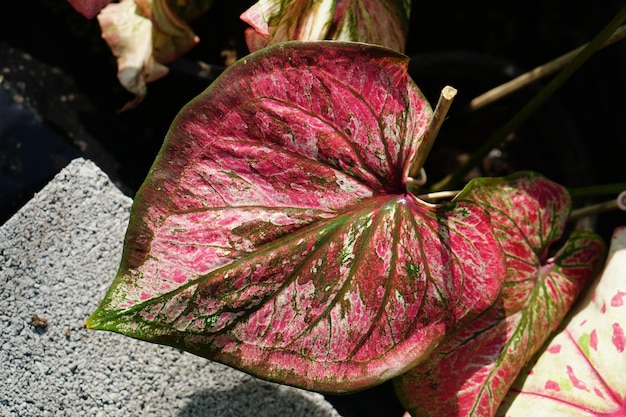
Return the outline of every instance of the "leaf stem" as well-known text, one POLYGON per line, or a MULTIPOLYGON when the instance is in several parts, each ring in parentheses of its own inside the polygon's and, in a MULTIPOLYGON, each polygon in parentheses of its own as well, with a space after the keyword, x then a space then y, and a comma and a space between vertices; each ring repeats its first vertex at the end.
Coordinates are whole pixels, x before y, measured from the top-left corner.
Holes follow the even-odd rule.
POLYGON ((570 62, 534 97, 501 128, 495 132, 483 146, 470 156, 466 162, 454 172, 437 183, 432 187, 432 191, 438 191, 455 187, 480 161, 502 142, 516 129, 528 119, 539 107, 544 104, 565 81, 585 62, 590 58, 593 54, 615 31, 626 19, 626 5, 617 14, 592 41, 588 43, 574 59, 570 62))
POLYGON ((453 100, 457 93, 456 89, 450 86, 445 86, 442 90, 437 103, 431 122, 423 136, 417 152, 409 170, 408 176, 412 178, 415 177, 422 168, 448 112, 453 100))
POLYGON ((443 191, 428 193, 417 195, 419 199, 431 202, 444 199, 451 199, 455 197, 462 191, 458 190, 455 190, 453 191, 443 191))
MULTIPOLYGON (((476 97, 469 102, 468 109, 471 111, 477 110, 514 92, 532 83, 561 69, 575 58, 589 44, 585 44, 543 65, 537 67, 476 97)), ((603 48, 610 45, 626 37, 626 25, 622 25, 599 47, 603 48)))
POLYGON ((617 209, 624 211, 626 211, 626 191, 624 191, 615 199, 604 202, 597 204, 588 206, 573 210, 570 214, 569 220, 577 220, 581 218, 598 214, 617 209))
POLYGON ((582 187, 570 189, 568 191, 571 197, 583 197, 599 195, 613 194, 617 194, 621 192, 626 189, 626 183, 616 183, 612 184, 607 184, 594 186, 582 187))

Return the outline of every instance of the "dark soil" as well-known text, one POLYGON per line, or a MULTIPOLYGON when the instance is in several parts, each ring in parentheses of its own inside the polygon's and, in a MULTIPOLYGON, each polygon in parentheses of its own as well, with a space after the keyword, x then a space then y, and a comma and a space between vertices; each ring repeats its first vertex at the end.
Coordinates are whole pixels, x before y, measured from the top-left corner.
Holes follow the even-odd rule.
MULTIPOLYGON (((117 83, 115 61, 101 38, 97 22, 84 19, 63 0, 42 0, 35 2, 8 2, 0 16, 0 224, 9 217, 71 159, 80 155, 93 159, 130 196, 138 189, 162 143, 170 123, 183 105, 209 85, 212 77, 195 77, 194 63, 197 59, 217 67, 224 65, 222 51, 229 50, 243 56, 246 51, 239 14, 253 2, 215 2, 213 9, 193 25, 202 43, 172 67, 171 75, 150 85, 147 99, 135 110, 116 113, 130 97, 117 83)), ((518 72, 533 68, 590 40, 626 2, 622 0, 583 3, 537 0, 522 2, 414 2, 407 54, 415 57, 411 74, 433 104, 441 87, 449 82, 460 91, 427 165, 430 178, 436 181, 455 160, 473 151, 496 128, 509 118, 539 87, 532 87, 469 118, 462 103, 518 72)), ((626 40, 598 53, 559 91, 556 97, 483 164, 481 174, 498 175, 521 169, 538 170, 567 186, 626 182, 623 147, 626 142, 625 106, 626 86, 626 40)), ((346 397, 329 397, 344 416, 401 416, 402 408, 395 402, 389 383, 378 388, 346 397)), ((599 216, 596 229, 607 239, 616 225, 626 224, 626 214, 618 212, 599 216)))

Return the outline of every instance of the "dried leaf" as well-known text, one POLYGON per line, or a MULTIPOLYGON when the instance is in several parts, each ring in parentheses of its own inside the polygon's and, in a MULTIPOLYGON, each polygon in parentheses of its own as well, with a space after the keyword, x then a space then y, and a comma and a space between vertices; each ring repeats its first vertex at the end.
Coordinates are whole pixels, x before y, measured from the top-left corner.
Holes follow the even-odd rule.
POLYGON ((146 94, 146 83, 156 80, 168 74, 168 68, 158 63, 153 56, 152 35, 152 24, 149 19, 137 13, 137 6, 133 0, 123 0, 119 3, 112 3, 106 6, 98 15, 103 37, 111 49, 113 54, 117 58, 118 70, 118 78, 123 86, 129 91, 135 94, 136 98, 125 105, 124 109, 133 108, 142 101, 146 94))
MULTIPOLYGON (((150 0, 153 8, 151 18, 153 26, 153 53, 156 61, 163 63, 168 63, 183 55, 199 42, 199 38, 194 33, 186 20, 180 17, 187 15, 186 10, 179 7, 177 14, 170 3, 176 4, 176 2, 169 0, 150 0)), ((187 1, 185 8, 194 8, 194 14, 199 13, 195 8, 196 3, 204 2, 205 10, 209 7, 210 3, 205 0, 200 1, 187 1)))
POLYGON ((126 104, 122 110, 133 108, 143 100, 147 92, 146 84, 163 77, 170 71, 163 65, 172 61, 189 51, 199 40, 182 16, 189 19, 194 18, 205 12, 211 4, 210 0, 185 1, 183 6, 173 0, 121 0, 121 2, 108 4, 98 15, 103 37, 116 57, 118 65, 118 78, 123 86, 135 95, 135 99, 126 104))

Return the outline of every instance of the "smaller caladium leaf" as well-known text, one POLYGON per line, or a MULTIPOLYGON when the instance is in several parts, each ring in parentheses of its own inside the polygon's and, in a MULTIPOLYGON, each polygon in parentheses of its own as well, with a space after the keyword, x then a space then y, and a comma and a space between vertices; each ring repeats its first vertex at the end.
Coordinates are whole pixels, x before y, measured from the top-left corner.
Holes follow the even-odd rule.
POLYGON ((349 0, 345 1, 329 0, 260 0, 241 15, 241 19, 251 26, 245 33, 249 51, 255 51, 263 47, 290 40, 337 40, 369 43, 384 46, 400 52, 404 51, 409 20, 411 0, 349 0))
POLYGON ((111 2, 111 0, 68 0, 69 2, 74 8, 77 11, 87 18, 90 19, 96 16, 104 6, 111 2))
POLYGON ((501 179, 484 179, 470 184, 458 198, 470 198, 483 203, 489 209, 496 232, 505 252, 507 267, 507 274, 501 295, 492 308, 476 320, 446 339, 426 361, 394 381, 399 397, 413 416, 493 416, 517 374, 559 324, 580 291, 599 265, 603 254, 603 244, 595 234, 575 231, 555 257, 546 260, 547 247, 562 233, 569 206, 569 198, 562 187, 535 175, 521 174, 512 177, 500 187, 493 187, 493 183, 505 181, 501 179))
POLYGON ((149 19, 139 14, 137 6, 134 0, 122 0, 121 2, 108 4, 98 15, 98 19, 104 39, 110 47, 113 54, 117 58, 118 72, 118 78, 123 87, 135 95, 135 99, 125 105, 123 109, 129 109, 134 107, 142 101, 147 92, 146 83, 160 79, 168 73, 168 68, 156 61, 153 55, 152 32, 152 24, 149 19))
POLYGON ((406 191, 406 174, 433 114, 430 107, 407 73, 407 58, 386 48, 354 43, 322 42, 293 42, 266 48, 235 63, 200 96, 183 109, 174 122, 153 169, 135 198, 120 270, 105 299, 88 320, 87 327, 120 332, 133 337, 178 347, 270 380, 322 391, 338 392, 362 389, 398 375, 423 360, 446 334, 488 309, 499 295, 506 270, 502 250, 492 230, 489 214, 480 204, 465 200, 438 207, 422 202, 406 191))
POLYGON ((538 359, 515 382, 498 412, 499 416, 515 417, 528 415, 558 417, 621 417, 626 416, 626 226, 614 231, 606 266, 600 277, 589 290, 586 296, 570 316, 563 330, 554 337, 538 359))
POLYGON ((165 65, 187 52, 200 41, 182 17, 193 18, 207 10, 212 1, 207 0, 184 1, 184 7, 171 0, 122 0, 121 2, 108 4, 98 15, 98 20, 101 27, 102 35, 116 57, 118 66, 118 78, 123 86, 135 95, 135 99, 126 104, 122 110, 133 108, 143 100, 147 92, 146 84, 166 76, 169 70, 165 65))

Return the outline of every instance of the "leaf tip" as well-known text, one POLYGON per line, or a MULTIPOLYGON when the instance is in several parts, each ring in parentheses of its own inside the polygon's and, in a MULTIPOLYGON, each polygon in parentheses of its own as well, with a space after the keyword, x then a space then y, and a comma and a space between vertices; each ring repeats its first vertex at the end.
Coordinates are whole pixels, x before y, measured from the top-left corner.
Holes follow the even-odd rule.
POLYGON ((84 327, 89 330, 114 330, 115 325, 111 321, 111 312, 106 310, 100 305, 96 310, 91 313, 89 317, 85 320, 84 327))
POLYGON ((99 313, 99 309, 98 309, 90 315, 85 321, 83 327, 89 330, 99 330, 100 328, 101 321, 100 320, 99 313))

